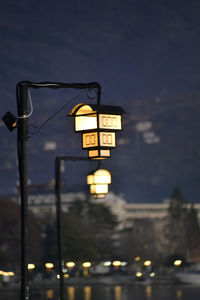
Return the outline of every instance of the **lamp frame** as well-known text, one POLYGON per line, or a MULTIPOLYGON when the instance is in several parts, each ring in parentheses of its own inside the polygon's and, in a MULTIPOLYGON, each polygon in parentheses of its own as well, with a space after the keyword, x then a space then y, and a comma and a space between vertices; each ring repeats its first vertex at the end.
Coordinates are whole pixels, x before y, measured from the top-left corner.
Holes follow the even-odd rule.
POLYGON ((82 149, 85 150, 96 150, 99 152, 97 156, 90 157, 88 151, 88 157, 92 159, 105 159, 110 157, 110 152, 108 157, 105 155, 101 156, 100 151, 103 150, 110 150, 114 148, 116 148, 117 142, 116 144, 116 139, 115 132, 117 131, 121 131, 122 129, 122 115, 124 111, 121 107, 117 106, 105 105, 97 105, 93 104, 81 103, 73 108, 71 112, 70 111, 70 116, 74 116, 74 129, 76 133, 81 133, 82 137, 82 149), (82 129, 77 130, 76 127, 76 118, 82 117, 86 117, 89 116, 94 116, 96 119, 96 124, 95 128, 88 128, 81 130, 82 129), (118 128, 100 127, 100 115, 112 116, 116 116, 120 117, 120 125, 118 128), (88 135, 93 133, 95 133, 96 137, 96 145, 94 146, 88 146, 84 145, 84 136, 88 134, 88 135), (102 143, 102 139, 101 135, 103 133, 107 134, 111 133, 111 141, 113 141, 112 145, 109 145, 109 143, 100 145, 100 139, 102 143), (84 107, 84 106, 88 106, 91 108, 91 112, 86 114, 82 113, 81 114, 77 114, 80 109, 84 107))

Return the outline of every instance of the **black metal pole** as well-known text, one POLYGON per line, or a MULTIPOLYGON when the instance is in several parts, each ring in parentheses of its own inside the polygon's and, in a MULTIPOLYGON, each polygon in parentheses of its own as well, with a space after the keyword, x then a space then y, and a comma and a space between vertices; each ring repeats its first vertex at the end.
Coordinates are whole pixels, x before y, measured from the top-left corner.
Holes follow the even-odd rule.
MULTIPOLYGON (((21 206, 21 300, 29 300, 28 274, 27 252, 28 238, 28 169, 27 149, 28 131, 27 101, 27 94, 28 88, 50 88, 54 89, 65 88, 84 89, 97 88, 97 104, 100 104, 101 91, 101 87, 97 82, 89 83, 65 83, 43 82, 35 83, 28 81, 22 81, 17 84, 16 90, 17 94, 18 125, 18 134, 17 138, 18 150, 18 160, 19 176, 20 184, 21 206)), ((59 278, 62 285, 63 276, 59 278)), ((62 272, 64 268, 60 267, 62 272)))
POLYGON ((21 204, 21 300, 28 300, 29 298, 28 276, 27 259, 27 253, 28 221, 28 194, 27 177, 28 179, 27 172, 27 150, 28 128, 28 118, 26 118, 27 112, 27 87, 24 85, 20 85, 17 87, 18 99, 18 106, 17 104, 19 120, 18 121, 18 134, 17 138, 18 148, 18 163, 20 184, 21 204))
POLYGON ((55 158, 55 189, 56 209, 56 213, 57 233, 57 242, 58 258, 58 262, 60 279, 59 283, 60 289, 60 300, 64 300, 64 274, 63 270, 64 266, 62 243, 62 220, 61 199, 61 190, 62 186, 61 169, 61 161, 63 160, 68 161, 66 160, 75 161, 81 161, 79 160, 85 161, 89 161, 91 162, 91 159, 86 157, 65 156, 64 156, 59 156, 55 158))
POLYGON ((56 213, 57 219, 56 217, 57 227, 57 237, 58 257, 58 261, 59 273, 60 279, 59 277, 60 295, 60 300, 63 300, 64 294, 64 287, 63 266, 62 245, 62 241, 61 222, 61 213, 62 215, 61 206, 61 184, 62 186, 61 177, 61 159, 58 157, 56 157, 55 162, 55 186, 56 206, 56 213))

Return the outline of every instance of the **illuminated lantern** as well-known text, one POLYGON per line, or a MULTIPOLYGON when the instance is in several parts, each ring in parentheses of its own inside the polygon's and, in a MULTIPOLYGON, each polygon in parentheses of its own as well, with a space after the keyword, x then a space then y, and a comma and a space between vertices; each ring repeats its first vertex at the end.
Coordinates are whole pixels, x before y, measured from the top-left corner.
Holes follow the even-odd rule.
POLYGON ((75 106, 71 111, 70 116, 74 116, 75 122, 75 132, 79 132, 82 133, 82 148, 88 150, 88 157, 92 159, 104 159, 110 157, 110 150, 116 147, 116 143, 115 132, 122 130, 122 113, 124 113, 123 109, 118 106, 99 105, 87 104, 82 103, 75 106))
POLYGON ((90 193, 93 194, 94 198, 103 198, 106 196, 104 195, 108 193, 108 184, 112 183, 111 182, 111 174, 108 170, 102 169, 97 169, 93 174, 89 174, 87 177, 87 184, 91 185, 90 186, 90 193))

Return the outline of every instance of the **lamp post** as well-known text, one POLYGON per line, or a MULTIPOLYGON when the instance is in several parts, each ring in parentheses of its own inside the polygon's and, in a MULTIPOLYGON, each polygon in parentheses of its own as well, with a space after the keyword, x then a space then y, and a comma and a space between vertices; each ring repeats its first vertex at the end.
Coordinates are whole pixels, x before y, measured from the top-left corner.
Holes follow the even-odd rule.
POLYGON ((17 107, 18 112, 17 125, 18 131, 17 136, 18 160, 19 176, 20 184, 21 206, 21 300, 29 300, 28 274, 27 254, 28 236, 28 157, 27 153, 28 131, 28 124, 27 103, 28 89, 32 88, 36 89, 41 88, 45 88, 58 89, 62 88, 85 89, 93 89, 93 88, 97 90, 97 105, 101 104, 100 103, 101 88, 99 84, 95 82, 91 83, 63 83, 45 82, 35 83, 27 81, 23 81, 18 83, 16 87, 17 107))
MULTIPOLYGON (((43 88, 59 89, 62 88, 85 89, 96 89, 97 97, 97 105, 91 105, 79 104, 73 109, 70 115, 77 117, 82 123, 81 127, 77 127, 78 131, 82 132, 82 141, 83 149, 88 149, 88 156, 93 159, 101 159, 110 157, 110 149, 114 148, 116 144, 115 137, 115 131, 121 130, 121 115, 124 111, 120 107, 114 106, 100 106, 101 88, 98 82, 86 83, 68 83, 46 82, 42 82, 36 83, 28 81, 22 81, 17 84, 16 88, 17 108, 18 114, 17 118, 8 112, 2 119, 10 131, 17 127, 17 138, 18 160, 19 177, 20 185, 21 207, 21 300, 28 300, 29 298, 27 253, 28 237, 28 157, 27 153, 28 131, 28 118, 29 118, 27 106, 27 98, 30 88, 36 89, 43 88), (88 118, 96 121, 91 126, 80 129, 88 122, 88 118)), ((81 123, 79 120, 77 125, 81 123)))
POLYGON ((61 169, 61 162, 62 160, 67 161, 90 161, 92 160, 86 157, 63 156, 57 156, 55 159, 55 189, 56 209, 56 214, 57 234, 57 241, 58 257, 59 275, 60 281, 59 279, 60 289, 60 300, 64 300, 64 271, 63 273, 64 265, 63 257, 62 240, 62 229, 61 231, 62 226, 61 207, 61 190, 62 186, 61 169))

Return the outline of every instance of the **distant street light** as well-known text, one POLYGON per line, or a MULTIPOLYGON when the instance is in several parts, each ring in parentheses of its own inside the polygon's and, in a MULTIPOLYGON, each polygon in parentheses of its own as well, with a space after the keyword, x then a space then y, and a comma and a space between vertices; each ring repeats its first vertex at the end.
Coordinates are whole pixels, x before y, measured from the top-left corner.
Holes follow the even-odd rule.
POLYGON ((111 174, 108 170, 102 169, 98 169, 93 173, 88 175, 87 178, 87 184, 91 185, 90 186, 90 193, 94 195, 94 198, 103 198, 106 196, 104 195, 108 193, 108 184, 112 183, 111 182, 111 174))
POLYGON ((147 266, 151 266, 152 262, 150 260, 146 260, 145 262, 144 260, 144 266, 149 267, 147 266))
POLYGON ((92 264, 90 263, 92 262, 83 262, 82 265, 84 268, 90 268, 92 264))
POLYGON ((117 268, 121 266, 122 262, 117 260, 115 261, 114 262, 113 260, 112 265, 117 268))
POLYGON ((66 262, 65 266, 66 264, 66 267, 71 268, 75 267, 75 262, 66 262))
POLYGON ((88 271, 91 266, 92 266, 91 262, 87 261, 88 262, 84 262, 82 263, 83 271, 83 276, 86 277, 90 274, 89 273, 88 271))
POLYGON ((45 268, 49 271, 50 271, 54 268, 54 264, 49 262, 47 263, 45 263, 45 268))
POLYGON ((137 262, 139 262, 141 259, 141 257, 138 256, 133 259, 137 262))
POLYGON ((35 269, 35 264, 29 263, 28 266, 28 270, 32 270, 35 269))
POLYGON ((178 259, 173 262, 174 266, 180 266, 182 264, 182 260, 180 259, 178 259))

